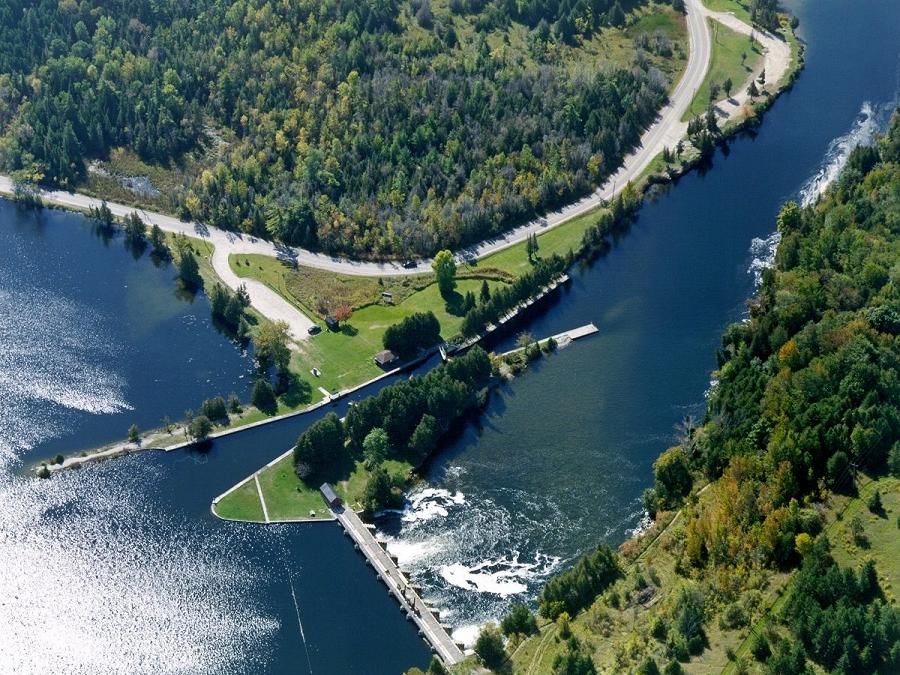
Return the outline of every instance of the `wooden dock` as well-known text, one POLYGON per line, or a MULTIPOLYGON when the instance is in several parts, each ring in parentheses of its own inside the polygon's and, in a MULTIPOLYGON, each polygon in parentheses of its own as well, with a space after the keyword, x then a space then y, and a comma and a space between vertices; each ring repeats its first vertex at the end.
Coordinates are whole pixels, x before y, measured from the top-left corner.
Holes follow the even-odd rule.
POLYGON ((328 504, 338 521, 376 572, 389 591, 398 601, 410 620, 414 622, 422 635, 445 664, 454 665, 464 660, 465 656, 462 650, 453 640, 411 584, 397 567, 394 561, 382 547, 368 528, 354 511, 339 504, 328 504))

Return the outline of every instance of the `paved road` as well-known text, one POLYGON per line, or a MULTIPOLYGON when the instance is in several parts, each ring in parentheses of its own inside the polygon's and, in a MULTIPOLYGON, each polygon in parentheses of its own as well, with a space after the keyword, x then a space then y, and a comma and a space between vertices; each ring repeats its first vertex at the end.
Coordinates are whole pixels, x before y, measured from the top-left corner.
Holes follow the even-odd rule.
MULTIPOLYGON (((294 248, 157 213, 109 202, 108 206, 116 216, 121 217, 137 211, 147 223, 157 225, 163 230, 205 239, 215 247, 211 265, 224 283, 233 289, 245 284, 253 307, 269 320, 283 320, 289 325, 292 336, 297 340, 306 339, 313 321, 281 296, 260 282, 239 278, 231 269, 228 259, 231 254, 261 254, 336 273, 370 276, 394 276, 430 270, 431 259, 419 260, 414 268, 406 269, 396 263, 364 262, 329 256, 298 248, 294 248)), ((457 253, 458 260, 478 259, 522 241, 530 235, 559 225, 594 208, 623 189, 627 182, 636 178, 665 147, 673 148, 686 132, 686 124, 681 122, 681 117, 704 79, 709 63, 711 50, 710 35, 700 0, 686 0, 690 53, 685 73, 655 122, 642 136, 640 146, 626 158, 621 168, 602 186, 592 194, 560 210, 511 230, 505 235, 457 253)), ((41 196, 47 203, 86 210, 100 205, 101 201, 81 194, 58 191, 44 191, 41 196)), ((12 193, 13 185, 9 177, 0 176, 0 192, 12 193)))
MULTIPOLYGON (((487 241, 458 253, 460 259, 481 258, 526 239, 530 234, 550 229, 590 210, 621 191, 629 180, 634 180, 665 147, 673 148, 686 132, 686 124, 680 120, 704 78, 709 64, 711 49, 710 35, 700 0, 686 0, 687 24, 690 43, 690 53, 685 73, 655 122, 642 136, 640 146, 626 158, 621 168, 598 190, 560 210, 511 230, 502 237, 487 241)), ((139 210, 148 222, 157 224, 164 230, 205 238, 215 245, 217 254, 213 261, 216 270, 229 286, 235 289, 237 279, 227 264, 227 255, 235 253, 258 253, 295 261, 301 265, 352 275, 376 276, 399 275, 430 270, 431 259, 420 260, 414 269, 405 269, 397 263, 364 262, 329 256, 297 248, 293 248, 195 223, 181 221, 170 216, 139 210)), ((298 313, 287 303, 278 301, 268 295, 278 296, 262 286, 256 293, 250 291, 254 306, 271 318, 286 318, 285 304, 294 314, 298 313)), ((99 204, 97 200, 80 194, 52 191, 43 195, 47 202, 85 209, 99 204)), ((135 210, 131 207, 109 203, 115 215, 124 215, 135 210)), ((10 178, 0 176, 0 191, 12 191, 10 178)), ((304 334, 309 320, 290 323, 304 334)), ((252 283, 246 282, 249 291, 252 283)))
MULTIPOLYGON (((253 307, 269 320, 282 320, 288 323, 292 336, 299 341, 308 337, 307 328, 314 322, 277 293, 258 281, 239 278, 231 269, 227 258, 233 253, 258 253, 285 258, 291 258, 290 250, 266 241, 239 235, 213 227, 208 227, 199 223, 185 222, 173 217, 108 201, 107 205, 115 216, 123 217, 137 211, 148 224, 155 224, 167 232, 178 233, 204 239, 214 246, 212 265, 217 274, 227 286, 235 291, 242 283, 246 287, 253 307)), ((41 196, 46 203, 85 210, 100 207, 101 201, 85 195, 60 191, 43 191, 41 196)), ((12 193, 13 185, 10 177, 0 176, 0 192, 12 193)))

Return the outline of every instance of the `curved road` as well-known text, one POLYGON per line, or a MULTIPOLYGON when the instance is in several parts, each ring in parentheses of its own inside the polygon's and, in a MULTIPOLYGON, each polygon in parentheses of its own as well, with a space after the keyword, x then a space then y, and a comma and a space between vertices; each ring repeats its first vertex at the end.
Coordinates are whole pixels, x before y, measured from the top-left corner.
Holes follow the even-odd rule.
MULTIPOLYGON (((635 179, 665 147, 673 148, 685 134, 687 125, 680 120, 707 73, 711 52, 710 33, 705 19, 707 12, 699 0, 686 0, 686 19, 690 44, 688 64, 680 81, 653 125, 642 135, 640 145, 624 162, 618 171, 593 193, 557 211, 515 228, 501 237, 486 241, 457 253, 459 261, 478 259, 525 240, 529 235, 547 230, 570 220, 596 207, 622 190, 629 181, 635 179)), ((241 279, 231 270, 228 260, 230 254, 261 254, 332 272, 365 276, 390 276, 430 271, 431 259, 418 260, 415 268, 406 269, 394 262, 366 262, 333 257, 298 248, 294 248, 192 222, 185 222, 170 216, 110 202, 107 206, 119 217, 137 211, 148 224, 155 224, 165 231, 206 239, 215 247, 212 263, 215 271, 232 290, 242 283, 246 285, 253 307, 269 319, 287 321, 295 339, 304 339, 312 321, 282 297, 261 283, 248 279, 241 279)), ((41 195, 46 203, 86 210, 100 205, 101 201, 81 194, 58 191, 42 191, 41 195)), ((10 177, 0 176, 0 192, 12 193, 13 186, 10 177)))

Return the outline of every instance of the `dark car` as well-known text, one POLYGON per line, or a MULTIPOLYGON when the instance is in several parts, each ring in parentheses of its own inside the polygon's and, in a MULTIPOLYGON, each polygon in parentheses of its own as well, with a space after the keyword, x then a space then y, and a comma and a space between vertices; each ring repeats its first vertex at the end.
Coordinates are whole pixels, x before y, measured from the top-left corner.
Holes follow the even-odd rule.
POLYGON ((402 267, 406 269, 413 269, 417 267, 417 263, 412 260, 408 260, 403 263, 402 267))
POLYGON ((319 325, 313 324, 315 325, 311 325, 308 329, 308 333, 311 335, 315 335, 321 332, 321 328, 319 325))

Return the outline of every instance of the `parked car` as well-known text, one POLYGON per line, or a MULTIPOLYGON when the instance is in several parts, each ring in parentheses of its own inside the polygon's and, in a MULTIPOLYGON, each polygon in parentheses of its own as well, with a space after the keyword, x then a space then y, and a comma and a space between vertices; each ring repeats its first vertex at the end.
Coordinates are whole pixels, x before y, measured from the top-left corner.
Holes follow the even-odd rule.
POLYGON ((309 334, 311 335, 315 335, 321 332, 321 328, 319 325, 313 324, 307 329, 309 334))
POLYGON ((402 266, 406 269, 412 269, 416 268, 417 264, 415 261, 410 259, 405 261, 402 266))

